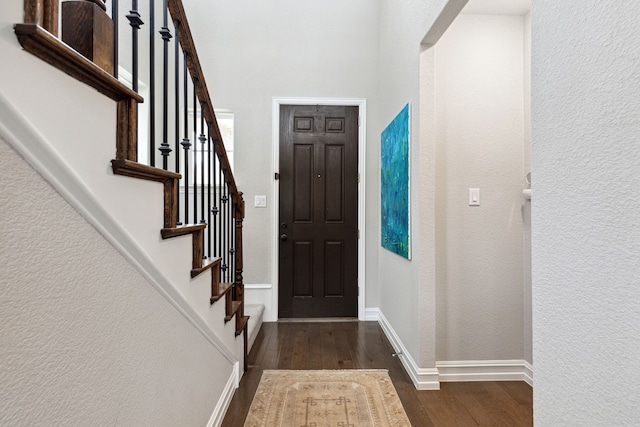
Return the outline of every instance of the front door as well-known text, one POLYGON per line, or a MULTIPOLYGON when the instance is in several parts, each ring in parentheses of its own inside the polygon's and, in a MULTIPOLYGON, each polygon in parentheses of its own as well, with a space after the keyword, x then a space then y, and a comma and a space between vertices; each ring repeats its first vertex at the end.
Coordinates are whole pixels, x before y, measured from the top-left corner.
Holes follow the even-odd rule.
POLYGON ((282 105, 280 113, 280 138, 279 249, 279 318, 356 317, 358 313, 358 243, 358 107, 342 106, 302 106, 282 105))

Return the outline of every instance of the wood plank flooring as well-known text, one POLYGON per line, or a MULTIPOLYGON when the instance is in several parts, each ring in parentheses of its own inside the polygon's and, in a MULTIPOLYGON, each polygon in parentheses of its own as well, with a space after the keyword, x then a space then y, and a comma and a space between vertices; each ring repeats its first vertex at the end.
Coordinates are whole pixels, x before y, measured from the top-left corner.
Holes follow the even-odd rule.
POLYGON ((316 370, 321 369, 387 369, 413 427, 443 426, 503 426, 516 427, 533 425, 532 404, 532 388, 524 382, 488 382, 442 383, 440 391, 417 391, 398 359, 392 356, 393 350, 377 322, 302 322, 264 323, 248 358, 248 368, 233 398, 222 425, 224 427, 242 427, 263 370, 274 369, 316 370))

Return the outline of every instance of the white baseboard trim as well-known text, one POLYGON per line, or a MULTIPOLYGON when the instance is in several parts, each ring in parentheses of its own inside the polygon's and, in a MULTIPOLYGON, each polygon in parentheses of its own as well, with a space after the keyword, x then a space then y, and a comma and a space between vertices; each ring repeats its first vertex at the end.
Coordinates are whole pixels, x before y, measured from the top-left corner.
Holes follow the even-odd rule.
POLYGON ((272 289, 274 285, 270 284, 244 284, 244 289, 247 290, 259 289, 261 290, 268 289, 272 289))
POLYGON ((439 376, 438 368, 419 368, 418 366, 405 347, 399 337, 395 332, 386 318, 377 308, 378 321, 385 334, 389 340, 397 355, 417 390, 440 390, 439 376))
POLYGON ((367 308, 366 313, 367 320, 377 320, 398 356, 417 390, 440 390, 440 382, 489 381, 524 381, 533 387, 533 366, 525 360, 482 360, 460 361, 437 361, 435 368, 420 368, 410 354, 382 312, 377 308, 367 308))
POLYGON ((436 362, 436 367, 439 373, 439 379, 443 382, 487 381, 526 381, 528 384, 533 385, 533 366, 524 360, 472 360, 470 361, 440 361, 436 362))
POLYGON ((227 410, 239 383, 239 363, 235 363, 233 366, 232 372, 226 384, 210 418, 207 424, 207 427, 219 427, 222 423, 227 410))
POLYGON ((528 383, 532 388, 534 384, 533 379, 533 365, 526 361, 524 363, 524 381, 528 383))
POLYGON ((365 308, 365 321, 379 321, 379 312, 380 314, 379 308, 375 307, 376 308, 365 308))

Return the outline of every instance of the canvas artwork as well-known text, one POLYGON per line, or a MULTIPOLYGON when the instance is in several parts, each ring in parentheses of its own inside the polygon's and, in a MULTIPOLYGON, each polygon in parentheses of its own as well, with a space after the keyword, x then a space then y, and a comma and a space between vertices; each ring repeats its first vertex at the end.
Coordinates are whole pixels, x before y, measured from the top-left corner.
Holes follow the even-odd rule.
POLYGON ((409 188, 410 164, 409 150, 410 134, 410 105, 407 104, 381 134, 381 243, 383 247, 410 260, 410 207, 409 188))

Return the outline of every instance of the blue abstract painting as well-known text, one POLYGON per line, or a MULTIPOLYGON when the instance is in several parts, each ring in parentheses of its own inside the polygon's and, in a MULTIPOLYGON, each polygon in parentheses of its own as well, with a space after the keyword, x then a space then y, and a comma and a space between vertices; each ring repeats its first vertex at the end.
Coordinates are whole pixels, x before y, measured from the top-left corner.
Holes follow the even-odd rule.
POLYGON ((410 201, 409 194, 410 159, 409 155, 410 135, 410 107, 408 103, 381 134, 381 243, 383 247, 410 260, 410 201))

